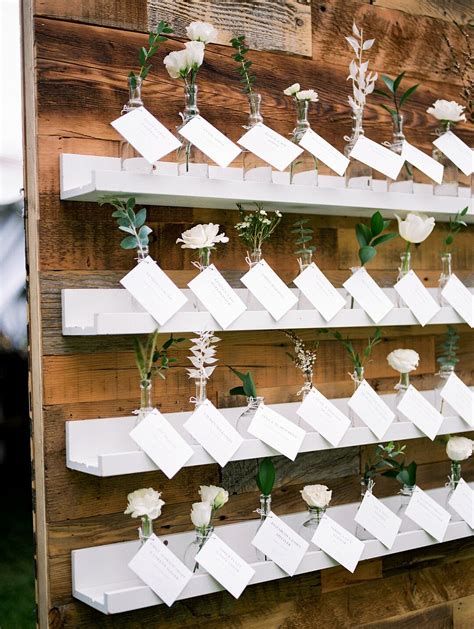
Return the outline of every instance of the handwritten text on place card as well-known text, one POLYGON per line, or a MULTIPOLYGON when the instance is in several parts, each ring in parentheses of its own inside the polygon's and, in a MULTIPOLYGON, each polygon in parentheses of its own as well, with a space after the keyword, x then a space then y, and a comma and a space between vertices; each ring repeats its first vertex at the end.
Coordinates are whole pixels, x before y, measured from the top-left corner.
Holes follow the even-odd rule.
POLYGON ((192 280, 187 284, 192 291, 204 305, 224 330, 241 315, 246 310, 246 306, 229 284, 212 263, 207 269, 200 273, 192 280))
POLYGON ((248 150, 253 153, 278 170, 282 171, 295 159, 303 152, 303 149, 263 124, 258 124, 253 127, 238 140, 238 143, 248 150))
POLYGON ((433 144, 440 150, 468 177, 473 171, 473 153, 470 147, 461 140, 452 132, 448 131, 435 140, 433 144))
POLYGON ((404 415, 427 436, 433 441, 438 433, 438 432, 443 421, 443 417, 414 386, 410 384, 397 408, 404 415))
POLYGON ((280 278, 266 262, 265 260, 261 260, 241 278, 242 282, 277 322, 297 303, 298 299, 280 278))
POLYGON ((366 380, 363 380, 349 400, 348 405, 370 429, 379 439, 382 439, 391 424, 395 418, 395 414, 369 384, 366 380))
POLYGON ((244 441, 240 435, 212 403, 208 399, 205 402, 198 406, 191 416, 184 425, 185 428, 223 468, 244 441))
POLYGON ((165 602, 169 607, 174 603, 192 577, 192 573, 168 548, 158 537, 152 535, 128 564, 129 568, 165 602))
POLYGON ((135 109, 115 120, 111 124, 151 165, 169 153, 177 149, 180 145, 179 140, 151 114, 143 107, 135 109))
POLYGON ((468 523, 470 527, 474 529, 474 492, 466 482, 461 478, 453 494, 449 500, 449 505, 464 521, 468 523))
POLYGON ((312 129, 308 129, 299 142, 299 145, 320 160, 338 174, 338 175, 343 176, 350 161, 347 157, 346 157, 323 138, 316 133, 312 129))
POLYGON ((360 267, 348 280, 344 282, 343 286, 360 305, 376 324, 382 320, 394 307, 394 305, 368 273, 364 267, 360 267))
POLYGON ((364 136, 359 136, 350 154, 350 158, 359 160, 369 166, 381 173, 394 180, 396 179, 403 165, 404 161, 401 156, 364 136))
POLYGON ((394 543, 402 522, 402 520, 382 502, 375 497, 370 491, 366 491, 364 497, 356 515, 355 521, 364 528, 388 548, 391 549, 394 543))
POLYGON ((443 177, 444 166, 405 140, 402 147, 401 157, 437 183, 441 184, 443 177))
POLYGON ((321 393, 313 387, 296 411, 299 416, 324 437, 332 446, 337 447, 351 424, 350 420, 329 400, 321 393))
POLYGON ((319 311, 326 321, 330 321, 345 305, 345 300, 341 295, 321 271, 314 262, 308 266, 294 279, 294 283, 302 292, 315 308, 319 311))
POLYGON ((262 403, 261 403, 254 416, 248 429, 248 432, 279 452, 293 461, 297 455, 303 441, 305 435, 305 431, 294 423, 262 403))
POLYGON ((455 373, 452 373, 445 384, 440 393, 441 397, 456 411, 470 426, 474 427, 474 392, 469 389, 455 373))
POLYGON ((305 554, 309 547, 309 544, 281 519, 277 517, 274 513, 270 513, 262 524, 252 542, 254 546, 273 561, 285 572, 290 576, 294 575, 305 554))
POLYGON ((425 492, 418 487, 415 487, 413 494, 405 512, 407 516, 422 528, 439 542, 443 541, 450 518, 450 514, 425 492))
POLYGON ((404 277, 395 284, 394 288, 412 312, 422 326, 426 325, 439 311, 440 307, 412 269, 404 277))
POLYGON ((222 168, 226 167, 240 154, 241 149, 201 116, 196 116, 189 121, 185 126, 179 129, 179 133, 194 145, 222 168))
POLYGON ((459 279, 455 274, 452 274, 442 291, 442 296, 466 322, 471 328, 474 327, 474 295, 459 279))
POLYGON ((364 543, 331 518, 326 514, 322 519, 311 541, 323 551, 343 566, 348 570, 353 573, 361 557, 364 547, 364 543))

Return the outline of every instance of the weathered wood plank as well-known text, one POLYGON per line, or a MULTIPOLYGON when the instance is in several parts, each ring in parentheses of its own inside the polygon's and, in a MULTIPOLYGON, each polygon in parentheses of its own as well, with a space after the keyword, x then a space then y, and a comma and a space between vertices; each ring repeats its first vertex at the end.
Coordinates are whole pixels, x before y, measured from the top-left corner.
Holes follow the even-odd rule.
POLYGON ((453 608, 453 625, 454 629, 470 629, 474 624, 474 594, 455 601, 454 601, 452 606, 453 608))
POLYGON ((473 19, 472 4, 467 0, 369 0, 371 4, 377 7, 382 7, 390 9, 395 9, 411 15, 420 16, 425 16, 450 22, 455 21, 460 24, 473 24, 473 19))

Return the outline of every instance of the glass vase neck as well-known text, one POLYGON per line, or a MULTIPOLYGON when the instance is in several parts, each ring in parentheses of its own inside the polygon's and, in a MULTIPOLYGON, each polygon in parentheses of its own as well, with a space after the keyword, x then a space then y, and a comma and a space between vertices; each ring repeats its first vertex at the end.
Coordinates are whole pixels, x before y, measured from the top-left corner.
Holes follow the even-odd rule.
POLYGON ((205 270, 209 267, 210 264, 211 250, 210 248, 204 248, 199 250, 199 263, 200 267, 199 267, 201 272, 205 270))
POLYGON ((361 366, 354 369, 354 371, 352 375, 352 378, 354 382, 354 388, 357 389, 358 387, 362 382, 364 378, 364 367, 361 366))
POLYGON ((352 130, 352 134, 350 139, 350 143, 355 143, 359 137, 364 135, 363 122, 363 115, 364 111, 363 108, 357 108, 352 110, 352 119, 353 123, 352 130))
POLYGON ((198 89, 197 84, 185 83, 185 108, 183 114, 184 123, 195 117, 199 115, 199 110, 197 104, 198 89))
POLYGON ((142 516, 141 519, 141 525, 139 529, 139 538, 142 545, 150 538, 153 533, 153 520, 147 516, 142 516))
POLYGON ((301 139, 302 135, 310 128, 310 124, 308 118, 310 100, 296 100, 297 123, 295 128, 293 131, 293 139, 297 140, 301 139))
POLYGON ((411 497, 417 485, 413 485, 403 484, 401 489, 399 493, 403 496, 411 497))
POLYGON ((195 403, 196 407, 197 407, 204 403, 207 399, 207 379, 201 378, 195 381, 196 394, 195 397, 195 403))
POLYGON ((400 269, 399 269, 401 273, 405 274, 409 272, 411 267, 411 254, 408 250, 400 255, 401 264, 400 269))
POLYGON ((407 390, 410 384, 410 374, 408 373, 400 373, 400 378, 398 384, 394 387, 399 391, 403 391, 407 390))
POLYGON ((140 380, 140 408, 139 412, 141 419, 153 410, 152 395, 152 380, 147 378, 140 380))
POLYGON ((404 114, 397 114, 392 116, 393 128, 393 143, 398 144, 402 143, 405 139, 403 128, 404 122, 404 114))
POLYGON ((461 463, 458 461, 451 461, 451 473, 449 479, 448 486, 452 489, 456 489, 461 479, 461 463))
POLYGON ((261 95, 257 93, 248 94, 249 108, 249 116, 248 123, 247 127, 250 128, 258 124, 263 123, 263 117, 260 112, 261 102, 261 95))
POLYGON ((124 106, 122 110, 122 114, 124 114, 143 105, 141 90, 142 90, 142 78, 135 76, 133 77, 128 77, 129 98, 127 103, 124 106))
POLYGON ((310 249, 306 249, 302 251, 301 252, 297 260, 301 272, 307 268, 312 262, 312 257, 313 253, 310 249))
POLYGON ((267 495, 263 494, 260 494, 260 508, 256 511, 260 514, 260 519, 263 520, 268 516, 271 511, 271 506, 272 498, 271 494, 267 495))
POLYGON ((360 484, 361 494, 361 498, 363 498, 364 497, 366 492, 372 493, 375 483, 373 479, 371 478, 365 479, 367 478, 362 478, 360 484))
POLYGON ((455 372, 455 365, 453 364, 444 364, 442 365, 441 365, 439 370, 439 374, 441 378, 445 379, 449 378, 450 375, 455 372))
POLYGON ((247 256, 247 261, 250 267, 251 268, 261 261, 262 257, 262 253, 261 249, 255 249, 247 256))
POLYGON ((257 410, 260 405, 260 404, 264 402, 264 397, 258 397, 260 396, 254 397, 250 396, 248 397, 247 398, 247 405, 248 409, 253 409, 257 410))
POLYGON ((145 260, 149 254, 149 249, 147 245, 142 245, 141 249, 137 249, 137 256, 136 260, 137 264, 139 264, 145 260))
POLYGON ((327 508, 328 507, 320 507, 309 506, 308 511, 312 519, 316 520, 319 523, 326 512, 327 508))
POLYGON ((195 528, 196 536, 197 540, 201 541, 205 541, 213 532, 215 528, 211 525, 207 525, 209 526, 197 527, 195 528))
POLYGON ((452 254, 450 253, 445 253, 441 255, 442 267, 442 271, 441 271, 443 275, 451 275, 452 273, 452 254))

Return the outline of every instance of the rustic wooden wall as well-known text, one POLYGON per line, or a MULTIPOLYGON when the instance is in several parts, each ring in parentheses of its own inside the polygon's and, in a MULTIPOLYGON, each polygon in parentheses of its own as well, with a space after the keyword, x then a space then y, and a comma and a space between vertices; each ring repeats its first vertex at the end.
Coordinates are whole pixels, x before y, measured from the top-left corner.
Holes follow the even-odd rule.
MULTIPOLYGON (((223 523, 251 517, 257 496, 242 466, 185 468, 170 482, 160 472, 101 479, 65 469, 64 421, 126 415, 137 406, 137 379, 129 337, 61 337, 60 290, 67 287, 114 287, 133 263, 131 253, 119 249, 119 237, 108 209, 85 203, 60 203, 58 157, 61 152, 118 155, 118 139, 109 122, 118 115, 127 95, 126 80, 149 24, 163 16, 181 29, 188 20, 209 15, 220 28, 248 33, 250 40, 273 50, 251 53, 268 123, 285 135, 294 127, 293 105, 281 91, 295 81, 319 91, 321 103, 311 117, 317 129, 340 149, 350 128, 346 78, 350 52, 342 36, 350 31, 353 18, 375 39, 372 68, 392 75, 406 69, 409 82, 422 83, 407 110, 407 134, 412 142, 428 151, 433 127, 424 112, 436 97, 457 98, 459 83, 446 69, 448 55, 441 35, 460 41, 451 19, 466 23, 474 17, 466 0, 448 1, 273 0, 219 1, 93 0, 31 0, 24 3, 27 132, 30 286, 33 428, 40 611, 43 626, 62 627, 190 627, 205 624, 210 627, 262 627, 309 628, 319 624, 337 627, 470 627, 474 625, 474 543, 469 539, 366 562, 352 575, 338 568, 248 588, 237 602, 225 593, 112 617, 105 617, 71 598, 70 550, 136 538, 136 523, 123 514, 127 492, 146 485, 161 489, 167 505, 159 522, 159 533, 190 529, 189 510, 199 483, 225 483, 234 494, 220 517, 223 523)), ((306 482, 326 482, 334 491, 334 504, 357 500, 359 468, 367 454, 367 448, 301 455, 294 464, 278 459, 279 477, 273 503, 278 514, 303 509, 298 490, 306 482)), ((219 352, 220 363, 251 369, 261 393, 271 402, 294 401, 300 376, 286 356, 286 337, 275 332, 224 333, 219 352)), ((232 240, 219 251, 219 267, 233 274, 244 269, 244 251, 233 232, 236 212, 153 207, 148 216, 154 231, 151 253, 182 287, 192 275, 189 257, 174 242, 182 230, 198 222, 214 221, 222 224, 232 240)), ((202 115, 236 140, 247 115, 228 46, 209 45, 199 80, 202 115)), ((421 389, 434 385, 436 347, 444 332, 443 326, 384 328, 384 342, 378 346, 366 376, 379 391, 389 391, 396 382, 384 356, 398 346, 415 348, 423 357, 414 380, 421 389)), ((338 286, 356 259, 353 219, 333 217, 311 217, 317 246, 317 262, 338 286)), ((179 43, 163 45, 144 91, 145 105, 171 129, 175 127, 183 98, 181 86, 166 75, 160 60, 179 43)), ((326 339, 321 345, 316 370, 317 387, 331 397, 350 394, 349 364, 340 347, 326 339)), ((441 445, 422 439, 409 442, 408 455, 419 461, 419 481, 423 489, 444 484, 449 467, 441 445)), ((156 399, 163 412, 188 409, 189 383, 185 374, 186 349, 179 349, 179 364, 157 388, 156 399)), ((292 218, 286 216, 264 254, 289 281, 297 271, 289 229, 292 218)), ((427 285, 435 285, 440 270, 441 225, 415 255, 414 266, 427 285)), ((401 243, 396 241, 385 247, 369 266, 373 276, 386 286, 394 282, 401 243)), ((453 267, 461 277, 473 279, 473 234, 462 234, 457 241, 453 267)), ((366 131, 373 140, 390 139, 390 120, 373 98, 367 109, 366 131)), ((466 383, 474 383, 473 335, 466 326, 459 326, 461 341, 459 370, 466 383)), ((223 365, 212 378, 209 395, 220 405, 230 404, 227 391, 234 383, 223 365)), ((395 493, 396 485, 380 481, 379 494, 395 493)), ((459 127, 460 136, 473 145, 473 129, 459 127)), ((474 480, 474 464, 463 466, 467 480, 474 480)), ((354 329, 351 336, 362 341, 367 331, 354 329)))

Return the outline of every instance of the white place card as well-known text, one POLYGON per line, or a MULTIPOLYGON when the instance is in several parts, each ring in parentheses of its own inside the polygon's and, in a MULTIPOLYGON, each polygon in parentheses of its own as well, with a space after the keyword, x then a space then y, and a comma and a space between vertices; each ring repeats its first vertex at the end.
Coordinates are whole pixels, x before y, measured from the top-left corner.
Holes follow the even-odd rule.
POLYGON ((154 533, 137 553, 127 566, 170 607, 181 593, 192 577, 192 573, 169 549, 154 533))
POLYGON ((422 326, 426 325, 440 310, 440 306, 434 299, 413 270, 410 270, 405 276, 394 285, 395 289, 422 326))
POLYGON ((305 431, 294 423, 261 402, 248 428, 248 432, 291 460, 295 459, 299 451, 305 435, 305 431))
POLYGON ((307 423, 324 437, 332 446, 337 447, 345 434, 351 425, 351 421, 329 400, 319 391, 313 387, 296 411, 299 416, 307 423))
POLYGON ((350 160, 323 138, 311 129, 308 129, 300 140, 299 145, 320 160, 338 174, 338 175, 343 176, 346 170, 350 160))
POLYGON ((299 535, 281 519, 271 512, 262 524, 252 542, 255 547, 277 564, 280 568, 290 576, 294 575, 305 554, 309 547, 309 543, 299 535))
POLYGON ((459 279, 455 274, 452 274, 441 293, 442 296, 466 322, 471 328, 474 327, 474 295, 459 279))
POLYGON ((255 574, 255 570, 246 562, 229 546, 213 533, 196 556, 196 561, 233 596, 238 599, 247 585, 255 574))
POLYGON ((474 529, 474 492, 466 482, 461 478, 453 494, 449 500, 449 505, 470 527, 474 529))
POLYGON ((180 145, 179 140, 161 123, 143 107, 139 107, 111 122, 111 124, 151 165, 169 153, 177 149, 180 145))
POLYGON ((450 519, 450 514, 425 492, 416 486, 406 509, 406 516, 411 519, 439 542, 443 541, 450 519))
POLYGON ((119 281, 146 311, 162 326, 186 303, 187 298, 184 294, 149 255, 131 271, 119 281))
POLYGON ((154 409, 130 432, 130 436, 137 444, 164 473, 170 479, 175 475, 193 455, 193 449, 158 410, 154 409))
POLYGON ((428 437, 433 441, 436 437, 443 421, 443 417, 413 385, 410 384, 397 408, 404 415, 428 437))
POLYGON ((341 309, 345 307, 345 300, 317 266, 313 261, 294 279, 294 283, 315 308, 319 311, 326 321, 330 321, 341 309))
POLYGON ((275 272, 266 262, 265 260, 261 260, 244 275, 241 279, 242 283, 246 286, 255 297, 271 315, 277 321, 281 318, 297 303, 298 299, 275 272))
POLYGON ((452 131, 448 131, 435 140, 433 144, 440 150, 468 177, 474 170, 473 161, 473 153, 470 147, 455 135, 452 131))
POLYGON ((364 136, 359 136, 349 156, 358 160, 390 178, 394 180, 396 179, 403 165, 404 161, 402 157, 396 153, 364 136))
POLYGON ((442 183, 444 169, 443 165, 438 162, 405 140, 402 147, 401 157, 437 183, 440 184, 442 183))
POLYGON ((303 153, 303 149, 263 124, 258 124, 254 126, 238 140, 238 143, 278 170, 283 171, 296 158, 303 153))
POLYGON ((382 439, 395 418, 395 414, 375 391, 365 379, 358 387, 348 402, 349 406, 370 429, 375 434, 378 439, 382 439))
POLYGON ((365 546, 363 542, 357 538, 325 513, 311 541, 327 554, 352 573, 354 572, 360 559, 365 546))
POLYGON ((366 490, 364 497, 355 517, 355 521, 364 528, 389 549, 392 548, 401 525, 402 521, 396 514, 370 492, 366 490))
POLYGON ((447 380, 447 382, 441 390, 440 395, 455 411, 465 421, 472 427, 474 427, 474 392, 469 389, 455 373, 452 373, 447 380))
POLYGON ((196 116, 189 121, 185 126, 179 129, 179 133, 194 145, 217 164, 223 168, 227 167, 241 152, 240 148, 222 133, 201 116, 196 116))
POLYGON ((243 438, 226 419, 220 411, 208 400, 198 406, 191 416, 183 426, 223 468, 243 442, 243 438))
POLYGON ((376 283, 363 266, 350 276, 350 278, 344 282, 343 286, 360 305, 373 321, 377 323, 383 319, 394 307, 394 305, 381 288, 376 283))
POLYGON ((212 263, 207 269, 200 273, 192 280, 187 284, 192 291, 204 305, 221 327, 225 329, 232 323, 246 310, 246 306, 215 266, 212 263))

